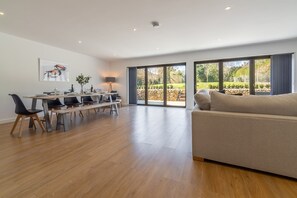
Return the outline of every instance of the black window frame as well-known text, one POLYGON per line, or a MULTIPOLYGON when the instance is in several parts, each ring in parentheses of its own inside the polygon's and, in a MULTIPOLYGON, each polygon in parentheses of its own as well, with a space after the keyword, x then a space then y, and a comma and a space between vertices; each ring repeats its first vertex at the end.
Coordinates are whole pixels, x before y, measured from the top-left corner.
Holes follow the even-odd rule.
POLYGON ((166 107, 171 107, 182 108, 186 108, 186 102, 187 96, 186 89, 187 91, 187 86, 186 79, 187 81, 186 68, 186 62, 181 62, 179 63, 160 64, 153 65, 137 66, 136 65, 136 69, 145 69, 145 104, 138 104, 136 105, 145 106, 149 106, 166 107), (183 106, 179 106, 167 105, 167 69, 165 68, 175 66, 181 66, 181 65, 185 67, 185 95, 186 93, 185 100, 185 105, 183 106), (147 72, 148 68, 154 68, 156 67, 163 67, 163 85, 164 91, 163 100, 163 105, 156 105, 148 104, 148 76, 147 72))
POLYGON ((194 64, 194 95, 197 91, 197 86, 196 88, 197 82, 197 76, 196 65, 199 64, 218 63, 219 67, 219 90, 223 90, 223 85, 224 81, 223 76, 223 64, 224 62, 241 61, 249 61, 249 75, 250 79, 249 82, 250 90, 249 88, 250 95, 255 95, 255 60, 262 59, 270 59, 271 61, 271 55, 261 55, 263 56, 259 56, 241 57, 236 58, 218 59, 213 60, 195 61, 194 64))

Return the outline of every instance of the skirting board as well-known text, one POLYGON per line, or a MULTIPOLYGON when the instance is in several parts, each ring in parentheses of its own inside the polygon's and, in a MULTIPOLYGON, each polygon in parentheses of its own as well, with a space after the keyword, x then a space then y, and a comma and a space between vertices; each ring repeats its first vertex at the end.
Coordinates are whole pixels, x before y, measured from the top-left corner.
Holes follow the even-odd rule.
POLYGON ((0 124, 10 123, 15 121, 16 117, 12 118, 9 118, 0 120, 0 124))

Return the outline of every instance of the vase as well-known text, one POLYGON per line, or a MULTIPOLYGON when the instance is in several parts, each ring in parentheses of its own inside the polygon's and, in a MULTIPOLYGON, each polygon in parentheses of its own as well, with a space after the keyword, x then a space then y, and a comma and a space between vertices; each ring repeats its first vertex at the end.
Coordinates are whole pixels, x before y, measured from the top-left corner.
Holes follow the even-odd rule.
POLYGON ((81 83, 81 92, 79 93, 83 94, 84 93, 83 89, 83 85, 81 83))

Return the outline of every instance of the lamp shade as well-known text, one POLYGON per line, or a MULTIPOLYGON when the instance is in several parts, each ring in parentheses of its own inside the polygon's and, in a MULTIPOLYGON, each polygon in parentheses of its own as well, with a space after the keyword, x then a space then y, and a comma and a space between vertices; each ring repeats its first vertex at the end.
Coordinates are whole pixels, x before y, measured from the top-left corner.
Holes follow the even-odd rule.
POLYGON ((106 77, 105 80, 105 82, 115 82, 115 77, 106 77))

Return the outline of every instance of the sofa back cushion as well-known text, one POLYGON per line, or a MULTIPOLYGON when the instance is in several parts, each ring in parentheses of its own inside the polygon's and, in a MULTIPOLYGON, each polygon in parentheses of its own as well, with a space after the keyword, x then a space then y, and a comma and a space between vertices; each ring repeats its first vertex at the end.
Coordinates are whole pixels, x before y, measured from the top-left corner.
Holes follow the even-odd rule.
POLYGON ((209 91, 205 89, 201 89, 203 90, 199 90, 194 96, 194 99, 200 110, 210 110, 210 101, 211 103, 210 98, 209 91))
POLYGON ((253 96, 255 95, 247 96, 243 96, 239 97, 237 96, 227 95, 216 92, 211 92, 211 111, 218 111, 235 112, 248 113, 263 114, 280 115, 293 116, 297 116, 297 93, 286 94, 270 96, 253 96))

